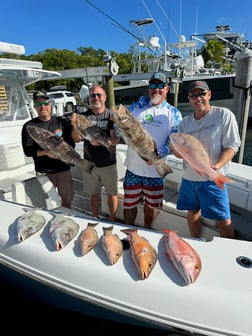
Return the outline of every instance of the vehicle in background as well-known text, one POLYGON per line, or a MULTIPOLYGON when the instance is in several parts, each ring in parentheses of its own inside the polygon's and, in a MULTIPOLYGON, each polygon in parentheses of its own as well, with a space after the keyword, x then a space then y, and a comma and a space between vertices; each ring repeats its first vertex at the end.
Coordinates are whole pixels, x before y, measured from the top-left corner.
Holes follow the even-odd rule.
POLYGON ((59 115, 75 111, 75 106, 78 104, 74 95, 71 91, 63 90, 58 90, 56 91, 51 91, 47 92, 48 96, 49 96, 50 100, 54 101, 54 104, 55 114, 59 115))

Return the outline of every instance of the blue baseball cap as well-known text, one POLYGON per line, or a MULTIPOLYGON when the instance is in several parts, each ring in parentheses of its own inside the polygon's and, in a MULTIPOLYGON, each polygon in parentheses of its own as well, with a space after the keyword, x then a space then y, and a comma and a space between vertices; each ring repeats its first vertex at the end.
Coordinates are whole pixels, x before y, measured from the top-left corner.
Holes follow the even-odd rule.
POLYGON ((149 83, 150 83, 155 80, 159 80, 161 82, 165 84, 167 83, 167 79, 165 74, 163 73, 154 73, 151 77, 149 81, 149 83))

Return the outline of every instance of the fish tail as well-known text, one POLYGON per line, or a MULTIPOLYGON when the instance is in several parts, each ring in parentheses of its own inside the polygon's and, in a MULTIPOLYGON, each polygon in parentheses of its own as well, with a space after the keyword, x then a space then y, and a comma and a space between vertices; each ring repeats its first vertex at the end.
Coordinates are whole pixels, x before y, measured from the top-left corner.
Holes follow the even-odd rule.
POLYGON ((159 175, 164 178, 164 177, 170 173, 174 172, 173 171, 172 169, 167 163, 160 159, 161 160, 156 161, 155 164, 156 169, 159 175))
POLYGON ((178 232, 177 230, 165 229, 160 230, 165 234, 171 232, 179 233, 178 232))
POLYGON ((106 231, 112 231, 113 229, 113 225, 108 227, 104 227, 102 228, 105 234, 106 231))
POLYGON ((213 180, 218 187, 223 190, 224 190, 224 183, 229 183, 233 182, 233 180, 226 176, 222 174, 218 174, 217 176, 213 178, 213 180))
POLYGON ((122 232, 128 235, 129 234, 133 233, 131 232, 135 232, 139 231, 135 228, 131 229, 125 229, 119 230, 122 232))

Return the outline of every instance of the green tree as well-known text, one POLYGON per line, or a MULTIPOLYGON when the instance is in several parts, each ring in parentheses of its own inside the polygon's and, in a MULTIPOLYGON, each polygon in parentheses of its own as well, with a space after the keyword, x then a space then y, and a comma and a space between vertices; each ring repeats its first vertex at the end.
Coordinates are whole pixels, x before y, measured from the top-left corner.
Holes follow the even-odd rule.
POLYGON ((207 67, 208 66, 214 64, 216 65, 217 64, 221 65, 222 64, 225 62, 224 57, 225 53, 224 50, 224 46, 222 42, 215 39, 211 39, 213 40, 209 40, 207 45, 202 47, 202 56, 207 67))

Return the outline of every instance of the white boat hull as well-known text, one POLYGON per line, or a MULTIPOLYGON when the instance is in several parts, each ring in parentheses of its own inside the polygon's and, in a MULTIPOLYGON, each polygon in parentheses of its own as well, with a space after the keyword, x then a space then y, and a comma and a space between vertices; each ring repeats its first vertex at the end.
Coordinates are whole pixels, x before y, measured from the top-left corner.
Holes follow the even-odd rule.
MULTIPOLYGON (((121 259, 113 266, 109 265, 106 257, 99 243, 96 248, 83 257, 81 254, 79 236, 81 231, 91 222, 90 218, 73 217, 80 227, 76 238, 60 251, 56 251, 48 231, 49 221, 52 217, 50 212, 41 210, 42 214, 47 218, 47 223, 44 228, 23 242, 17 242, 16 220, 23 212, 22 205, 0 199, 0 210, 2 217, 0 232, 0 261, 1 267, 28 279, 43 287, 43 299, 54 305, 60 305, 67 309, 96 314, 103 318, 113 319, 136 324, 170 330, 178 328, 193 333, 198 333, 204 335, 247 336, 251 335, 252 321, 250 317, 252 297, 252 268, 243 267, 237 263, 236 259, 240 256, 251 258, 251 242, 218 238, 214 238, 212 242, 205 242, 198 240, 186 239, 199 254, 202 261, 202 270, 197 280, 194 284, 187 286, 167 258, 162 240, 163 232, 138 228, 138 233, 148 239, 158 252, 158 261, 148 279, 140 280, 136 269, 130 256, 130 250, 125 250, 121 259), (59 302, 51 295, 52 291, 59 294, 55 297, 66 296, 69 300, 59 302), (90 303, 93 308, 90 312, 90 303)), ((125 228, 125 224, 113 223, 115 232, 122 239, 126 237, 120 230, 125 228)), ((102 227, 111 225, 111 222, 101 221, 97 226, 98 236, 102 235, 102 227)), ((41 292, 36 291, 36 296, 41 292)))

